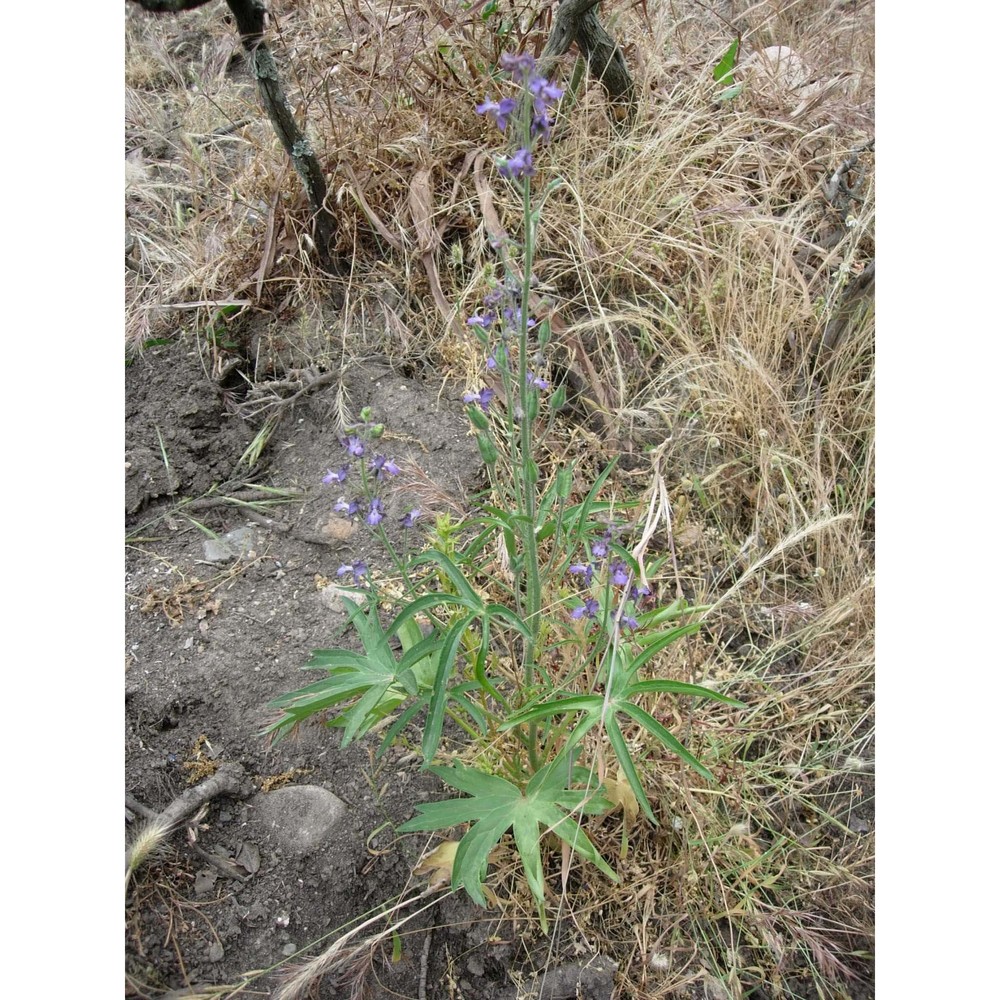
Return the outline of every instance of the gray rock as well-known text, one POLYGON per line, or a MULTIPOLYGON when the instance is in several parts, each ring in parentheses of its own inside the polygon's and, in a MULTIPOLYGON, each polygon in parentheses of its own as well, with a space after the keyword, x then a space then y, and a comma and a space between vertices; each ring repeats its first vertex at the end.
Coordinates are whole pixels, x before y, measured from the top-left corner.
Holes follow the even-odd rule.
POLYGON ((237 558, 246 557, 253 548, 254 538, 253 528, 247 526, 233 530, 218 538, 209 538, 204 541, 204 560, 209 563, 218 564, 229 562, 237 558))
POLYGON ((301 856, 323 848, 331 843, 347 816, 347 805, 334 794, 319 786, 297 785, 257 794, 249 803, 248 817, 250 830, 273 846, 294 855, 301 856))

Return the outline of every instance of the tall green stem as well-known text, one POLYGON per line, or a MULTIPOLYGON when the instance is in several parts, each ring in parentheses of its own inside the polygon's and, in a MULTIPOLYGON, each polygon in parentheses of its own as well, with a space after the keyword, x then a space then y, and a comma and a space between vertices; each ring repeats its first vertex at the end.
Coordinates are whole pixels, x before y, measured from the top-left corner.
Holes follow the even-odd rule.
POLYGON ((523 179, 522 191, 524 222, 524 250, 519 331, 518 373, 519 379, 519 401, 521 409, 520 430, 520 465, 524 484, 525 516, 523 535, 527 622, 531 635, 525 659, 525 682, 530 688, 534 678, 535 649, 541 625, 541 582, 538 560, 536 526, 538 469, 532 453, 532 436, 534 409, 528 400, 532 389, 528 384, 529 343, 528 338, 529 302, 535 238, 532 224, 530 178, 523 179))
MULTIPOLYGON (((525 502, 522 540, 526 606, 526 622, 531 636, 525 642, 524 661, 525 686, 530 690, 534 682, 538 640, 541 628, 541 581, 538 557, 536 526, 538 500, 537 495, 538 469, 533 457, 532 433, 536 407, 529 403, 528 366, 529 358, 528 327, 535 238, 531 206, 531 178, 525 175, 522 180, 522 198, 524 245, 518 333, 518 373, 520 414, 520 469, 523 480, 525 502)), ((531 722, 528 733, 528 751, 532 770, 538 770, 537 725, 531 722)), ((523 148, 531 149, 531 118, 526 114, 523 118, 523 148)))

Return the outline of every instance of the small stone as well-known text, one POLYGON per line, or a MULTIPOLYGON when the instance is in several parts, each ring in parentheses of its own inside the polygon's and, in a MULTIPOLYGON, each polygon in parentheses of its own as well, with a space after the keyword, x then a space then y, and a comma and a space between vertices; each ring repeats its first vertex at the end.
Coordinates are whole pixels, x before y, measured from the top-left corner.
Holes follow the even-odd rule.
POLYGON ((203 545, 204 557, 205 562, 217 564, 229 562, 239 558, 244 558, 250 553, 253 547, 253 529, 249 527, 242 527, 217 538, 206 539, 203 545))
POLYGON ((865 834, 870 832, 870 824, 866 819, 853 815, 848 820, 848 825, 852 832, 860 834, 865 834))
POLYGON ((331 545, 336 545, 351 538, 357 532, 357 524, 350 520, 331 514, 318 525, 318 534, 322 540, 331 545))
POLYGON ((297 950, 297 946, 291 942, 282 947, 282 954, 287 957, 294 955, 297 950))
POLYGON ((223 960, 225 954, 223 946, 217 942, 213 942, 210 946, 208 952, 208 962, 217 963, 223 960))
POLYGON ((196 873, 194 885, 195 896, 207 895, 214 887, 218 877, 218 873, 213 869, 203 869, 196 873))
POLYGON ((311 784, 285 787, 256 795, 251 801, 249 832, 257 839, 264 837, 274 845, 292 854, 301 856, 322 848, 331 843, 347 814, 347 805, 334 794, 323 788, 311 784))

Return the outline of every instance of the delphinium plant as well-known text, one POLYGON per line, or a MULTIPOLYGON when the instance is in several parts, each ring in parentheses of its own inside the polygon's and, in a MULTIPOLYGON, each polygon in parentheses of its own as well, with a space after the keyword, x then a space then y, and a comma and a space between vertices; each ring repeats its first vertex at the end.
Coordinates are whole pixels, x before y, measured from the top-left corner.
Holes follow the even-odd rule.
MULTIPOLYGON (((407 593, 387 625, 380 616, 380 602, 361 563, 344 564, 338 573, 369 588, 343 589, 344 605, 364 652, 343 648, 316 651, 306 667, 324 671, 323 679, 275 701, 283 715, 269 728, 278 737, 310 716, 325 712, 346 745, 382 724, 382 751, 403 735, 411 721, 423 715, 423 764, 464 796, 422 805, 400 831, 434 831, 470 824, 454 853, 453 884, 485 906, 484 880, 491 851, 510 829, 543 924, 545 920, 541 841, 549 831, 612 879, 617 877, 577 820, 612 809, 595 768, 597 740, 610 747, 641 809, 652 823, 658 822, 625 731, 640 729, 708 779, 713 776, 642 704, 647 696, 669 691, 742 707, 738 701, 706 688, 651 676, 647 666, 664 648, 698 629, 697 609, 680 602, 654 607, 641 545, 630 547, 612 504, 600 498, 612 466, 599 475, 580 502, 573 503, 575 468, 567 463, 544 480, 535 454, 566 394, 545 379, 545 353, 552 332, 531 316, 535 248, 542 204, 557 182, 536 193, 534 153, 550 136, 562 90, 539 74, 531 55, 503 56, 500 67, 514 82, 519 97, 488 98, 476 108, 513 139, 512 152, 497 157, 497 173, 519 193, 523 209, 520 242, 498 243, 499 275, 467 323, 482 343, 490 382, 465 393, 466 408, 492 483, 476 514, 460 525, 438 517, 424 549, 410 558, 395 551, 384 528, 385 508, 378 494, 379 481, 399 470, 375 445, 382 431, 367 412, 344 440, 346 461, 323 481, 344 484, 358 467, 361 495, 335 503, 341 513, 362 518, 379 534, 403 578, 407 593), (475 747, 474 764, 437 762, 446 717, 461 728, 475 747)), ((415 507, 403 517, 403 527, 414 528, 421 514, 415 507)))

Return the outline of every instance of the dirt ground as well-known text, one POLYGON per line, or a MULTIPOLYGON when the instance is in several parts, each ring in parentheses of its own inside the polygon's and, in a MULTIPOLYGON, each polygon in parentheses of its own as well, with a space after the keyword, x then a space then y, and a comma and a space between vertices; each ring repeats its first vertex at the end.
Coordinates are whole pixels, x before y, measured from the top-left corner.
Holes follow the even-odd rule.
MULTIPOLYGON (((325 590, 340 565, 363 557, 375 571, 386 560, 365 524, 351 525, 331 513, 337 490, 319 480, 343 455, 326 393, 322 389, 296 406, 269 444, 259 482, 300 494, 268 518, 227 504, 178 506, 182 498, 198 498, 216 484, 239 479, 237 462, 255 431, 227 412, 225 395, 207 379, 197 349, 177 344, 148 350, 127 369, 126 792, 156 812, 223 763, 240 764, 254 793, 250 798, 213 800, 192 845, 184 831, 174 835, 167 850, 138 873, 128 905, 127 968, 135 996, 154 996, 192 984, 239 982, 243 973, 280 964, 313 942, 391 900, 406 887, 425 842, 422 837, 396 838, 393 827, 412 815, 413 803, 438 793, 437 781, 397 750, 375 760, 378 737, 343 751, 335 734, 316 726, 272 748, 260 732, 274 716, 268 701, 309 681, 300 671, 313 649, 332 644, 346 616, 325 590), (307 850, 270 835, 254 818, 262 800, 279 788, 305 785, 327 789, 348 805, 334 836, 307 850), (220 536, 246 526, 252 533, 234 560, 210 563, 211 540, 192 520, 220 536)), ((512 961, 529 957, 507 936, 494 944, 488 914, 455 895, 417 917, 402 936, 402 954, 360 971, 373 996, 417 996, 422 973, 427 996, 497 997, 512 961), (436 931, 421 970, 429 925, 454 927, 436 931), (449 975, 463 992, 448 993, 449 975)), ((345 385, 356 410, 367 404, 388 424, 384 447, 406 471, 411 461, 456 501, 475 483, 480 463, 459 400, 437 399, 435 391, 376 366, 351 372, 345 385)), ((387 503, 394 523, 413 503, 398 489, 387 503)), ((246 995, 269 995, 273 979, 256 980, 246 995)), ((327 983, 321 996, 343 996, 342 987, 327 983)))

